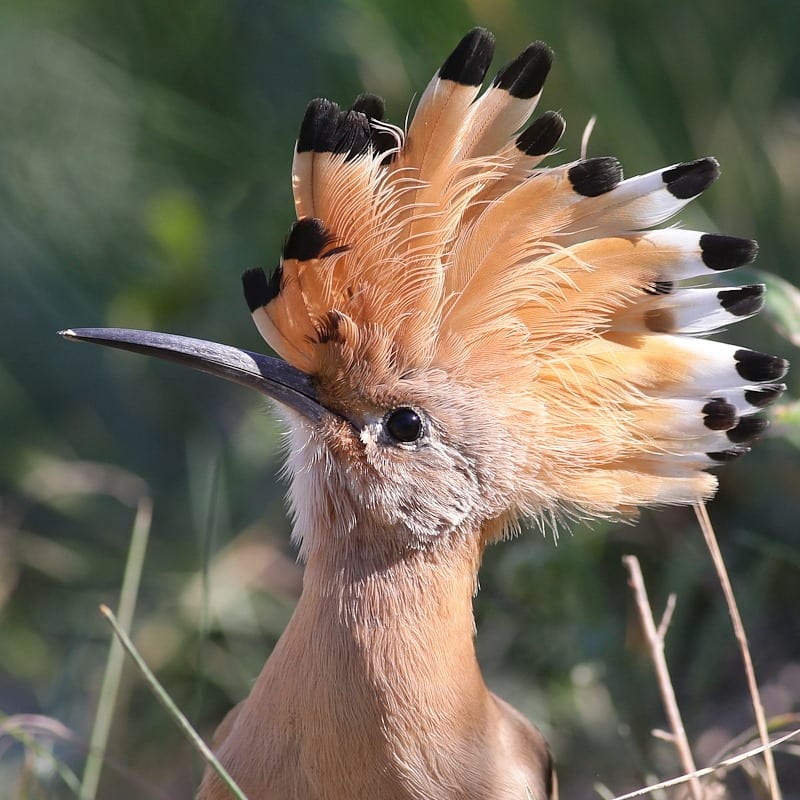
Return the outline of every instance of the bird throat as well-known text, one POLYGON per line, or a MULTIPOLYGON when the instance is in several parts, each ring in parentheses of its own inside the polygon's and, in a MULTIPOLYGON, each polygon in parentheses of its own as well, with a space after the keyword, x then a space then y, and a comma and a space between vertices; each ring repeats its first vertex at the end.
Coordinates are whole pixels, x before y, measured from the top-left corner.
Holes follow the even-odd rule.
POLYGON ((431 771, 458 783, 460 771, 474 772, 491 702, 475 656, 472 603, 479 555, 475 550, 476 537, 469 537, 473 544, 414 553, 382 570, 339 571, 313 557, 307 565, 302 596, 290 622, 237 716, 219 752, 222 759, 241 751, 241 743, 263 736, 263 746, 248 748, 263 755, 267 763, 237 764, 232 757, 228 763, 244 791, 264 785, 263 776, 269 773, 271 786, 282 786, 282 771, 291 770, 286 786, 299 775, 308 775, 307 798, 367 797, 401 798, 422 796, 406 791, 417 784, 430 786, 431 771), (324 785, 313 786, 314 775, 324 776, 324 785))

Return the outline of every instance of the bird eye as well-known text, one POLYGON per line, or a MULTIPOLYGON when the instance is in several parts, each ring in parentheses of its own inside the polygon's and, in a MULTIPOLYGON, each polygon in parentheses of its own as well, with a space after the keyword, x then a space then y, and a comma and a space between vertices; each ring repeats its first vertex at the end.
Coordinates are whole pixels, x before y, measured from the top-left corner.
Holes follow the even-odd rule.
POLYGON ((410 443, 418 440, 422 436, 423 430, 423 423, 418 413, 411 408, 407 407, 400 407, 390 412, 385 419, 385 426, 390 435, 397 441, 403 443, 410 443))

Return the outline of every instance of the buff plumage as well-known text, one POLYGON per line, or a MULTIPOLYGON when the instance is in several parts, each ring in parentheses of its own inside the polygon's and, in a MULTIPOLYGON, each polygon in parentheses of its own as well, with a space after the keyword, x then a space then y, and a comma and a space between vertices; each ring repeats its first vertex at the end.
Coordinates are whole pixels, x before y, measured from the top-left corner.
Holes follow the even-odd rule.
POLYGON ((530 45, 480 92, 493 52, 492 34, 477 28, 464 38, 426 88, 407 131, 384 122, 381 99, 363 94, 347 112, 327 100, 312 101, 302 124, 292 169, 297 218, 271 279, 258 269, 244 275, 245 294, 260 332, 278 353, 324 385, 344 380, 356 362, 398 376, 421 370, 441 370, 458 383, 485 393, 497 417, 519 444, 521 456, 516 511, 608 515, 646 505, 689 502, 712 495, 717 479, 705 470, 742 454, 767 423, 753 414, 780 396, 786 364, 782 359, 697 337, 756 313, 762 305, 762 285, 719 289, 691 285, 753 261, 757 251, 755 241, 672 228, 656 228, 714 182, 720 173, 715 159, 702 158, 626 179, 616 158, 592 158, 549 167, 539 165, 554 149, 565 127, 561 115, 548 111, 525 126, 539 100, 553 55, 543 42, 530 45))

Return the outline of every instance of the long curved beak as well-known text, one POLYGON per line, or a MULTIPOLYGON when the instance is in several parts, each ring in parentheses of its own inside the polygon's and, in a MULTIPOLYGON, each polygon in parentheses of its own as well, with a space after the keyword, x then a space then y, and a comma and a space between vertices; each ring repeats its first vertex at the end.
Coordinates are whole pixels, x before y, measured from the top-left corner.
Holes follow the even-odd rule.
POLYGON ((68 340, 92 342, 132 352, 149 355, 196 369, 254 389, 303 415, 310 420, 318 423, 331 412, 320 404, 314 383, 310 377, 282 360, 229 346, 188 337, 156 332, 114 328, 79 328, 60 331, 60 335, 68 340))

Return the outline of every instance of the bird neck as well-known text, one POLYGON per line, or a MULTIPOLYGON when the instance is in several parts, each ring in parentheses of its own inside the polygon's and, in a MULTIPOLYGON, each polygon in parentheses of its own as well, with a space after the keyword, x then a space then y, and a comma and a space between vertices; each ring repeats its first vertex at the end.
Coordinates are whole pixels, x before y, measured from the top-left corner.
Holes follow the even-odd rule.
POLYGON ((397 631, 413 625, 417 636, 427 626, 438 636, 448 633, 464 637, 471 643, 474 632, 472 605, 481 555, 478 537, 460 537, 457 543, 449 542, 427 550, 407 550, 402 553, 315 553, 306 564, 302 596, 298 608, 299 613, 323 616, 333 628, 352 632, 397 631))
POLYGON ((457 545, 452 542, 432 550, 407 552, 403 557, 341 560, 317 554, 307 562, 303 591, 294 616, 273 656, 302 649, 305 672, 318 670, 321 681, 338 683, 342 698, 362 696, 372 705, 377 697, 386 708, 374 709, 378 718, 385 718, 386 709, 408 701, 401 698, 415 697, 420 703, 420 714, 463 715, 463 706, 484 703, 487 692, 476 658, 474 646, 474 620, 472 604, 480 555, 477 537, 461 538, 457 545), (442 707, 445 697, 449 707, 442 707))
POLYGON ((483 680, 475 655, 472 602, 481 547, 477 537, 428 551, 412 551, 401 557, 342 560, 316 553, 307 561, 303 591, 293 616, 238 715, 219 752, 236 769, 243 788, 260 788, 264 775, 272 775, 280 797, 374 797, 397 798, 453 796, 429 791, 434 779, 450 787, 476 774, 476 765, 484 755, 497 711, 483 680), (243 759, 241 753, 258 753, 258 759, 243 759))
POLYGON ((440 744, 441 758, 454 765, 464 756, 464 742, 476 742, 484 730, 491 700, 475 656, 473 602, 479 556, 477 544, 464 541, 460 547, 448 546, 434 552, 416 551, 401 559, 379 565, 361 562, 339 565, 311 558, 306 568, 303 593, 291 623, 272 658, 291 657, 292 668, 303 673, 301 696, 289 702, 311 705, 317 726, 326 727, 327 736, 354 748, 353 759, 361 748, 385 748, 387 759, 400 755, 411 764, 430 749, 430 731, 449 731, 440 744))

